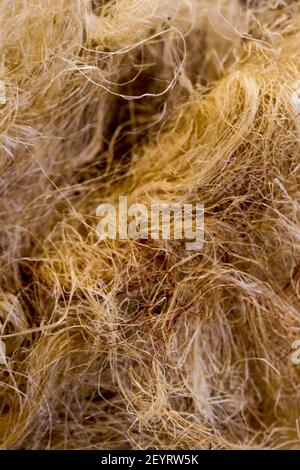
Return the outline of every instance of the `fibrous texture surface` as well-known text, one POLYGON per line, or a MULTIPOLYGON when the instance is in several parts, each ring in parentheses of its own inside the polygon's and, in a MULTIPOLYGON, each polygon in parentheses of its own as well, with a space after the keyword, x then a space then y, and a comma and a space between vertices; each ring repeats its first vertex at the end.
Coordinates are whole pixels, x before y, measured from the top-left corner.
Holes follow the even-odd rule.
POLYGON ((292 348, 300 336, 300 8, 298 0, 0 0, 0 331, 1 335, 0 394, 0 448, 7 449, 201 449, 300 448, 300 366, 292 348), (120 195, 127 196, 129 203, 203 203, 205 208, 205 243, 200 251, 189 252, 183 240, 98 240, 96 207, 103 202, 117 204, 120 195))

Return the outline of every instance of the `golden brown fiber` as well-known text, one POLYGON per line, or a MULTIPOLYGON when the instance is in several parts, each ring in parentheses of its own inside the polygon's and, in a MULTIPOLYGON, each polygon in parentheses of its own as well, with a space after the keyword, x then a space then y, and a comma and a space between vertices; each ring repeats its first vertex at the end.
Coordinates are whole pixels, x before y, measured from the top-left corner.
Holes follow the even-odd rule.
POLYGON ((300 448, 300 369, 292 344, 300 338, 300 144, 300 9, 298 1, 270 0, 1 0, 0 5, 0 340, 0 449, 203 449, 300 448), (200 252, 188 252, 183 240, 97 240, 95 208, 103 202, 117 203, 119 195, 127 195, 130 203, 203 203, 205 207, 205 244, 200 252))

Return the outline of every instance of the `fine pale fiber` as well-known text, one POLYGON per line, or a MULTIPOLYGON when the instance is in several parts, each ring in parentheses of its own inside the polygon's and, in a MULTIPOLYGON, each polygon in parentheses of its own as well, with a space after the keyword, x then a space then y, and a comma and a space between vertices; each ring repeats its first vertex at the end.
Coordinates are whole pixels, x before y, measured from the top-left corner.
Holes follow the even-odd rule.
POLYGON ((300 367, 299 363, 300 317, 300 8, 298 0, 0 0, 0 314, 0 448, 5 449, 300 449, 300 367), (127 195, 129 203, 202 203, 205 207, 205 244, 199 252, 187 251, 183 240, 97 240, 96 206, 104 202, 117 204, 120 195, 127 195))

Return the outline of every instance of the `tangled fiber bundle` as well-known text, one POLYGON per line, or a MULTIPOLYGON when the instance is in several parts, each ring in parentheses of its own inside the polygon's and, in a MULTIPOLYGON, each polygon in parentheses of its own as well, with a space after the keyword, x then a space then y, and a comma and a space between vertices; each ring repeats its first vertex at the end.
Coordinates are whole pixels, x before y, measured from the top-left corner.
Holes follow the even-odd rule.
POLYGON ((201 449, 300 448, 300 367, 291 357, 293 343, 300 339, 300 236, 299 215, 300 193, 300 6, 298 1, 274 0, 0 0, 0 192, 0 329, 1 333, 0 448, 7 449, 201 449), (188 252, 183 240, 98 240, 96 208, 102 202, 117 203, 119 195, 128 195, 129 203, 202 203, 205 207, 205 244, 200 251, 188 252))

